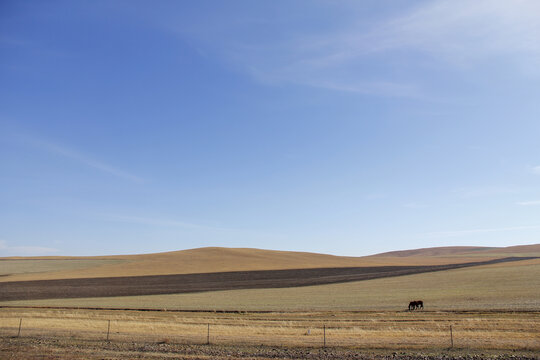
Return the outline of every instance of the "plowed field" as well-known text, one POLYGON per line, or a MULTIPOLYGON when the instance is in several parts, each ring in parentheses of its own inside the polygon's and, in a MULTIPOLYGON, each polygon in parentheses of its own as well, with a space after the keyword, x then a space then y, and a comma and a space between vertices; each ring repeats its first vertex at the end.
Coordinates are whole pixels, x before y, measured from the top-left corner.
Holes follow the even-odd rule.
POLYGON ((244 271, 213 273, 124 277, 69 279, 7 282, 0 283, 0 301, 43 299, 78 298, 124 296, 187 293, 222 290, 294 287, 356 281, 454 269, 474 266, 533 259, 533 257, 511 257, 486 261, 444 265, 424 266, 391 266, 307 269, 256 271, 244 271))

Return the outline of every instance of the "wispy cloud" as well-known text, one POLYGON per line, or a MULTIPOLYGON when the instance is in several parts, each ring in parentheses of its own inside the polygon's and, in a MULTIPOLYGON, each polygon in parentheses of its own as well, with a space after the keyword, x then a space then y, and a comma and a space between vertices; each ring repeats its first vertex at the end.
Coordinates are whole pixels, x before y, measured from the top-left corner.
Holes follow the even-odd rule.
POLYGON ((531 169, 532 173, 540 175, 540 166, 533 166, 531 169))
MULTIPOLYGON (((504 0, 442 0, 423 2, 396 16, 371 20, 371 25, 352 16, 339 22, 328 22, 322 31, 291 26, 286 36, 273 38, 257 37, 257 42, 246 40, 245 31, 237 19, 229 24, 215 25, 215 31, 211 36, 208 29, 200 30, 200 39, 236 66, 247 72, 258 81, 269 84, 295 84, 344 92, 392 97, 425 98, 434 96, 424 88, 426 79, 412 76, 410 69, 424 66, 417 55, 425 56, 431 67, 435 64, 457 68, 477 66, 494 59, 537 73, 540 66, 540 1, 532 0, 508 1, 504 0), (390 59, 400 58, 400 66, 405 66, 407 70, 400 74, 390 59)), ((349 6, 349 14, 360 14, 366 10, 361 2, 351 2, 347 4, 340 3, 336 6, 349 6)), ((196 36, 197 31, 190 31, 188 36, 196 36)), ((187 31, 180 31, 184 36, 187 31)))
MULTIPOLYGON (((380 75, 366 75, 364 71, 357 71, 362 65, 363 58, 369 52, 351 50, 349 40, 353 34, 346 31, 342 33, 325 34, 320 36, 309 34, 296 34, 286 41, 274 43, 252 45, 233 43, 224 50, 225 56, 231 61, 238 65, 259 82, 271 85, 285 83, 334 91, 388 97, 413 98, 424 98, 425 95, 417 84, 380 75)), ((357 49, 360 44, 354 44, 353 49, 357 49)))
POLYGON ((342 82, 331 80, 315 81, 308 80, 299 82, 302 84, 311 86, 317 88, 367 95, 409 98, 424 98, 425 96, 416 85, 386 81, 358 82, 342 82))
POLYGON ((540 205, 540 200, 533 200, 531 201, 524 201, 518 202, 515 204, 519 205, 524 206, 529 206, 540 205))
POLYGON ((385 51, 395 49, 412 49, 433 54, 455 62, 468 63, 505 55, 519 63, 527 62, 531 66, 540 64, 540 3, 535 0, 522 0, 510 2, 505 0, 444 0, 427 2, 404 15, 381 24, 370 34, 372 51, 385 51))
POLYGON ((143 178, 120 169, 116 167, 97 160, 72 149, 56 143, 39 138, 22 135, 19 138, 23 141, 33 146, 54 154, 76 161, 84 165, 123 179, 138 183, 144 182, 143 178))
POLYGON ((504 227, 494 228, 472 229, 466 230, 446 231, 425 233, 421 235, 428 237, 434 237, 438 238, 451 237, 456 237, 470 235, 474 234, 489 233, 504 232, 517 231, 537 229, 540 229, 540 225, 532 225, 528 226, 524 226, 504 227))
POLYGON ((7 241, 0 240, 0 253, 4 256, 33 256, 50 255, 59 251, 54 248, 35 246, 10 246, 7 241))

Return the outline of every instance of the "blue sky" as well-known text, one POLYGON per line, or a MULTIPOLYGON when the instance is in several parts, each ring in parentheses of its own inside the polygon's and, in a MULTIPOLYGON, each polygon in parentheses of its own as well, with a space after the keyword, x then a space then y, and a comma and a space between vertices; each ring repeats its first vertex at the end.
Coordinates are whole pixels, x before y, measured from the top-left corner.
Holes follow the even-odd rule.
POLYGON ((246 1, 2 1, 0 11, 0 255, 87 255, 156 252, 208 246, 247 247, 357 255, 420 247, 464 245, 503 246, 540 242, 540 3, 534 0, 358 1, 246 1))

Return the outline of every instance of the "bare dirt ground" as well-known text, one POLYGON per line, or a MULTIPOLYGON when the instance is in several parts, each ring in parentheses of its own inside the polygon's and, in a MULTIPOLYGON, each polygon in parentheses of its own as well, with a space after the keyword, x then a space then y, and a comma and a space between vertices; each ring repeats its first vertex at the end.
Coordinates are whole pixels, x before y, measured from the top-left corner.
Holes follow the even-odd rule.
POLYGON ((510 257, 493 260, 444 265, 422 266, 389 266, 280 270, 256 271, 244 271, 213 273, 146 276, 48 280, 5 282, 0 283, 0 301, 44 299, 77 298, 171 294, 224 290, 272 288, 283 288, 348 282, 447 270, 475 266, 534 259, 532 257, 510 257))
POLYGON ((475 359, 538 359, 538 353, 527 351, 473 351, 466 349, 457 349, 435 350, 426 349, 419 351, 392 351, 376 349, 333 348, 311 347, 301 347, 239 346, 215 345, 188 345, 163 342, 129 342, 90 340, 66 339, 43 337, 24 337, 20 338, 2 337, 0 341, 0 358, 5 359, 22 360, 39 359, 43 360, 78 359, 193 359, 308 359, 370 359, 443 360, 458 359, 462 360, 475 359))

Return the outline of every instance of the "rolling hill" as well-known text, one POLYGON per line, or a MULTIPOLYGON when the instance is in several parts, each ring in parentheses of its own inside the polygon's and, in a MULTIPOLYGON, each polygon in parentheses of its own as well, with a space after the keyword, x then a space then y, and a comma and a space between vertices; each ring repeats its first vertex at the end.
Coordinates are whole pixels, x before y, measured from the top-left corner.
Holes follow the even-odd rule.
POLYGON ((511 256, 540 256, 540 244, 500 248, 486 247, 441 247, 390 252, 362 257, 349 257, 303 252, 280 251, 242 248, 227 248, 211 247, 152 254, 87 257, 56 257, 0 258, 0 282, 17 281, 87 278, 101 278, 115 276, 140 276, 209 273, 240 271, 303 269, 383 266, 429 266, 491 260, 511 256))

